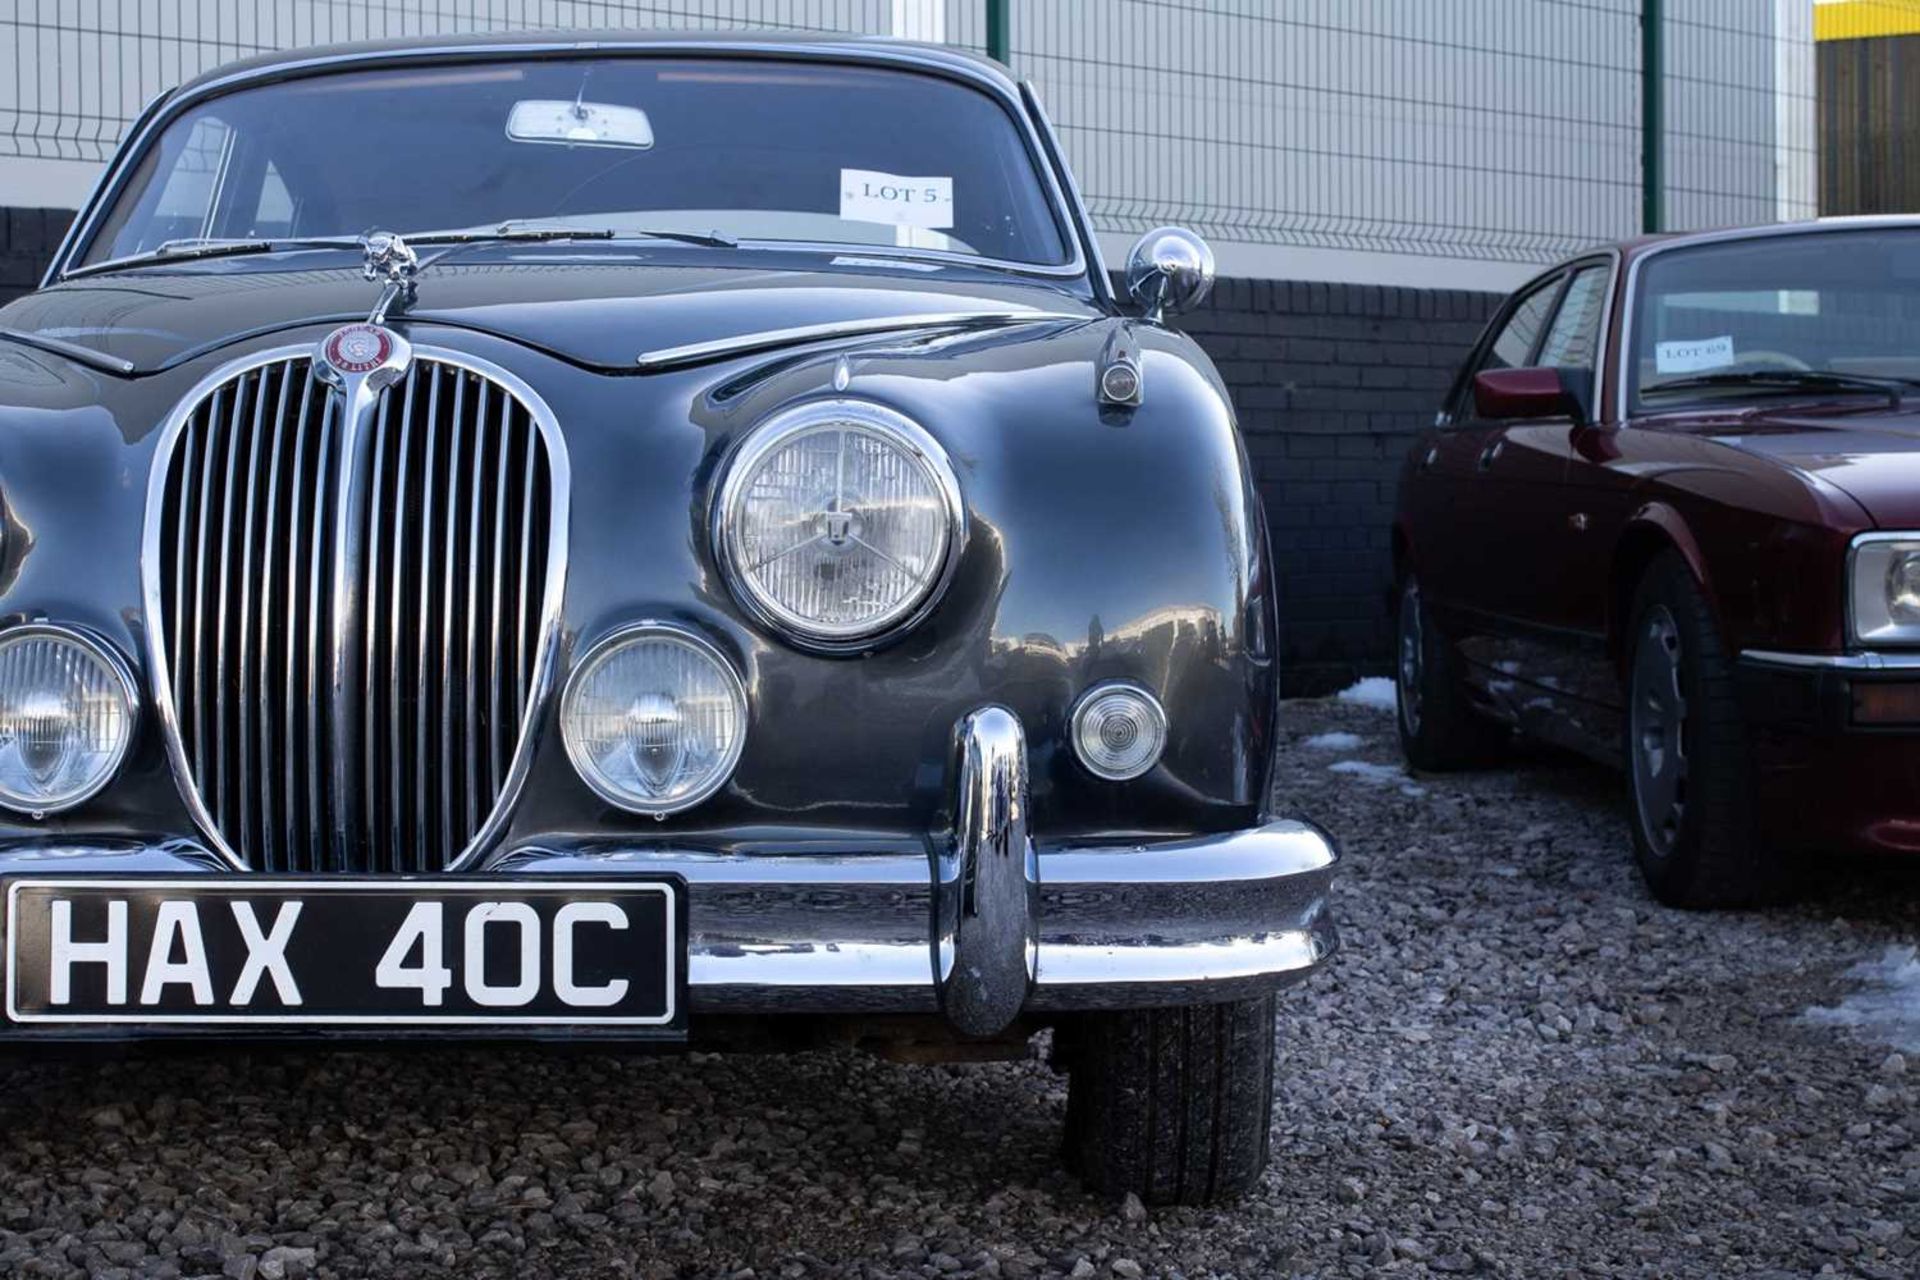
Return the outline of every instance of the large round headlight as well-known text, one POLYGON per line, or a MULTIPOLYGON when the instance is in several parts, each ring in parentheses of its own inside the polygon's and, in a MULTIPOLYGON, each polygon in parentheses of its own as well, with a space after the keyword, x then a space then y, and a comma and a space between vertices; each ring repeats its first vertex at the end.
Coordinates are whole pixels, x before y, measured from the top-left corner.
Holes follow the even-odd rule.
POLYGON ((732 773, 743 748, 748 713, 744 686, 733 668, 714 646, 688 632, 658 624, 641 624, 614 634, 596 647, 574 673, 563 698, 562 727, 567 752, 581 777, 605 800, 626 810, 661 816, 687 809, 716 792, 732 773))
POLYGON ((858 400, 811 403, 777 415, 751 433, 730 465, 716 508, 717 549, 735 591, 752 611, 802 645, 844 651, 909 624, 925 612, 956 564, 966 528, 957 482, 939 444, 918 425, 888 408, 858 400))
POLYGON ((79 632, 46 625, 27 625, 0 632, 0 805, 38 817, 78 805, 102 789, 122 763, 132 740, 138 704, 132 677, 123 660, 99 642, 79 632))

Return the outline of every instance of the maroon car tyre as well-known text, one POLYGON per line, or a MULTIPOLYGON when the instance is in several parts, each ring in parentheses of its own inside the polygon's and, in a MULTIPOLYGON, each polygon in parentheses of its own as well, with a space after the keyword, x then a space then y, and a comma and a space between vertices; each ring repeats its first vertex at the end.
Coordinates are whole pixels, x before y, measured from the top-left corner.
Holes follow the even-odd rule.
POLYGON ((1063 1062, 1070 1074, 1064 1157, 1068 1166, 1093 1190, 1117 1197, 1132 1192, 1147 1204, 1211 1205, 1244 1194, 1257 1184, 1269 1158, 1276 1025, 1275 998, 1269 997, 1211 1005, 1085 1015, 1057 1033, 1067 1037, 1063 1062))
POLYGON ((1472 709, 1452 646, 1438 630, 1422 598, 1418 581, 1409 575, 1401 584, 1396 615, 1396 721, 1404 755, 1415 768, 1434 773, 1482 765, 1494 753, 1505 734, 1501 727, 1472 709))
POLYGON ((1636 589, 1627 635, 1627 764, 1630 818, 1637 860, 1652 894, 1669 905, 1691 908, 1747 906, 1780 900, 1794 890, 1790 860, 1760 837, 1754 826, 1751 753, 1737 698, 1732 665, 1718 635, 1711 608, 1682 557, 1668 551, 1653 559, 1636 589))

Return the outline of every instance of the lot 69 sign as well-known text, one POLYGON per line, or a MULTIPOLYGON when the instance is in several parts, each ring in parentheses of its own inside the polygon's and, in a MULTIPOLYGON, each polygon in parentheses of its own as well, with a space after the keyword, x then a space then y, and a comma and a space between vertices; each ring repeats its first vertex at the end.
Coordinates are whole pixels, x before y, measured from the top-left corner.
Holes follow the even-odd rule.
POLYGON ((599 1024, 674 1034, 683 1028, 678 885, 667 881, 533 885, 522 882, 277 880, 263 877, 242 883, 187 880, 18 880, 7 885, 7 1017, 16 1022, 316 1025, 599 1024))

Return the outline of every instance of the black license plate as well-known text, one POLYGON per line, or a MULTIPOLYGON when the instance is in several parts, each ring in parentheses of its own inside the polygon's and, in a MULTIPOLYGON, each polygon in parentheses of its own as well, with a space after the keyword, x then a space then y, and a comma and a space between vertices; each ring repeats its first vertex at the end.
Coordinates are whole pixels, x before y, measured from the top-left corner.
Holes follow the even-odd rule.
POLYGON ((673 1033, 683 1027, 685 953, 682 890, 677 881, 296 879, 263 877, 13 879, 6 883, 6 1014, 14 1023, 317 1027, 529 1027, 586 1024, 673 1033))

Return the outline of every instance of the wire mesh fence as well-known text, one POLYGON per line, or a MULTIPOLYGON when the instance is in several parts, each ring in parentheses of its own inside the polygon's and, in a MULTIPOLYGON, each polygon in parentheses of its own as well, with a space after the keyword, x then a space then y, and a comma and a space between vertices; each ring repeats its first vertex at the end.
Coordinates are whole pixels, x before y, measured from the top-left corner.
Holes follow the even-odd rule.
MULTIPOLYGON (((1514 262, 1535 261, 1638 229, 1641 192, 1641 0, 1010 0, 1010 62, 1047 100, 1101 230, 1123 234, 1178 221, 1225 241, 1514 262)), ((460 31, 550 28, 811 29, 932 38, 979 50, 988 38, 985 0, 129 0, 3 0, 0 28, 0 155, 101 163, 150 96, 217 64, 274 48, 460 31)), ((1811 0, 1666 0, 1667 217, 1677 227, 1810 214, 1813 204, 1811 0)))

